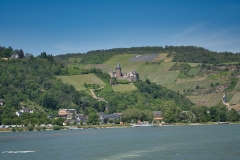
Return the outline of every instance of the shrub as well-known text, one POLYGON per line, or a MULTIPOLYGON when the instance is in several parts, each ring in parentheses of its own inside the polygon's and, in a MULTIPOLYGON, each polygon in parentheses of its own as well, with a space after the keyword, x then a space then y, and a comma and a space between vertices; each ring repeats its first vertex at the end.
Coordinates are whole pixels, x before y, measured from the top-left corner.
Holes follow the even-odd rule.
POLYGON ((53 130, 61 130, 63 128, 61 126, 55 125, 57 126, 53 126, 53 130))

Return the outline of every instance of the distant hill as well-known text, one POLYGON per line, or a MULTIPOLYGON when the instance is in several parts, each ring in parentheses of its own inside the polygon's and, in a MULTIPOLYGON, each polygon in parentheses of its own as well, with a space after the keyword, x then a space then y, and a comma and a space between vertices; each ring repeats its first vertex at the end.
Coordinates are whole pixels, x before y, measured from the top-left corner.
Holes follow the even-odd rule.
MULTIPOLYGON (((155 83, 166 87, 171 90, 178 92, 189 97, 193 103, 200 101, 206 101, 206 106, 213 106, 221 103, 221 96, 225 93, 233 96, 228 96, 228 102, 232 105, 239 104, 238 98, 239 86, 238 88, 239 80, 239 68, 240 57, 239 53, 223 52, 220 53, 211 51, 202 47, 188 46, 166 46, 164 47, 143 47, 121 48, 106 50, 99 50, 87 52, 86 54, 80 54, 76 57, 81 57, 81 61, 79 61, 79 67, 85 69, 98 68, 107 74, 109 69, 115 70, 116 64, 120 63, 122 67, 122 72, 125 73, 129 72, 135 69, 139 74, 141 80, 145 80, 146 78, 155 83), (99 61, 93 61, 88 59, 95 59, 99 61), (103 57, 100 60, 96 57, 103 57)), ((76 56, 76 54, 70 54, 67 56, 76 56)))

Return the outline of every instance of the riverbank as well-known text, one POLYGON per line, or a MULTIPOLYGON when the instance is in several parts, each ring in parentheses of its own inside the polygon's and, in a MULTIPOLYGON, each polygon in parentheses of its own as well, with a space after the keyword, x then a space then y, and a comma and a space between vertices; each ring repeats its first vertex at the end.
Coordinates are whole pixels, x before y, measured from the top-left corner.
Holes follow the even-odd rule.
MULTIPOLYGON (((0 128, 0 132, 18 132, 35 131, 43 131, 60 130, 68 130, 85 129, 103 129, 120 128, 124 128, 133 127, 129 124, 121 124, 121 125, 116 124, 114 125, 92 125, 74 126, 58 126, 54 128, 54 126, 52 127, 36 127, 29 130, 29 128, 28 127, 14 128, 0 128)), ((181 123, 163 124, 155 124, 151 127, 156 127, 173 126, 190 126, 207 125, 211 125, 228 124, 240 124, 240 122, 219 122, 210 122, 206 123, 181 123)))

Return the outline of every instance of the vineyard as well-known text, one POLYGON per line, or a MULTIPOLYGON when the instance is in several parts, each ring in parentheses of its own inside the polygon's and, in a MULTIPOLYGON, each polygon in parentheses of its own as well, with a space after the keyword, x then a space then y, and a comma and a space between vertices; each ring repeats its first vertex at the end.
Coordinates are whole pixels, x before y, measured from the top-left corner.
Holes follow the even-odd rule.
POLYGON ((187 76, 194 76, 198 74, 201 69, 201 67, 193 67, 195 68, 191 68, 187 74, 189 75, 187 76))
POLYGON ((152 74, 163 74, 159 72, 165 72, 170 70, 170 68, 176 63, 172 62, 167 63, 161 62, 163 63, 158 64, 160 65, 156 64, 143 64, 139 70, 137 70, 141 79, 144 79, 147 75, 152 74))
POLYGON ((102 86, 106 85, 105 84, 103 81, 93 74, 83 74, 81 75, 65 76, 57 76, 56 75, 57 79, 61 79, 63 83, 69 84, 74 86, 78 91, 82 90, 86 90, 86 89, 83 85, 85 84, 83 83, 92 84, 96 84, 102 86))
POLYGON ((234 89, 235 90, 240 90, 240 79, 239 79, 234 89))
POLYGON ((116 84, 118 85, 113 85, 112 87, 115 93, 116 92, 127 92, 135 90, 137 90, 137 87, 133 84, 116 84))
POLYGON ((145 78, 147 78, 151 81, 157 83, 155 84, 166 85, 175 83, 175 81, 178 77, 180 73, 179 71, 171 71, 167 72, 163 72, 156 74, 150 74, 145 78))
POLYGON ((198 101, 206 101, 206 106, 208 106, 209 107, 219 105, 217 104, 221 103, 223 94, 221 93, 217 94, 210 94, 206 95, 194 96, 189 96, 188 98, 194 103, 196 103, 198 101))
POLYGON ((229 103, 231 104, 229 105, 235 104, 239 104, 240 102, 240 92, 235 92, 235 93, 229 103))

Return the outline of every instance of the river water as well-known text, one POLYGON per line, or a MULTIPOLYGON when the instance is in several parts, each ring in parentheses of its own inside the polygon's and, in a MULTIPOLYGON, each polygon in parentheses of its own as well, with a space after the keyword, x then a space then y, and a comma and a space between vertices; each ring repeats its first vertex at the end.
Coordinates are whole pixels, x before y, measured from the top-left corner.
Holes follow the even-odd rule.
POLYGON ((240 125, 200 125, 196 126, 174 126, 152 127, 122 128, 73 130, 51 131, 19 132, 6 132, 0 133, 0 160, 11 159, 38 160, 48 159, 69 160, 73 159, 94 160, 121 160, 134 159, 138 160, 175 159, 192 159, 222 159, 227 160, 240 159, 240 125))

